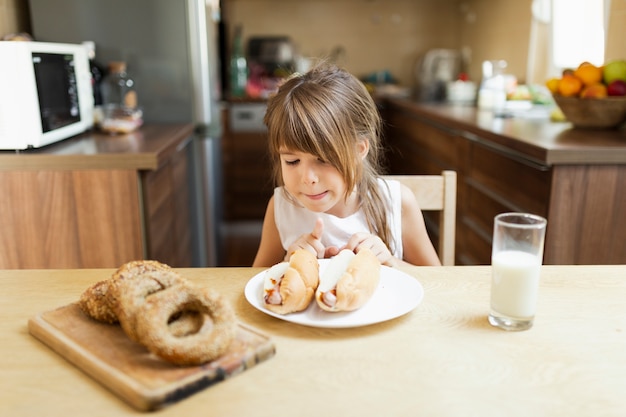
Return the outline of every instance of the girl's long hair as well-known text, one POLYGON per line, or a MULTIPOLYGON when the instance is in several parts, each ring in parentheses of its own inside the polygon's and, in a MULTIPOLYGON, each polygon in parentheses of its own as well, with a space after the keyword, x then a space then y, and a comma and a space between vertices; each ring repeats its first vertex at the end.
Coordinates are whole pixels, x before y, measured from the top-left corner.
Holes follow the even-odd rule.
POLYGON ((389 208, 384 202, 377 181, 380 171, 381 137, 381 119, 377 108, 370 94, 359 80, 348 72, 333 65, 321 63, 305 74, 296 74, 282 84, 275 95, 270 98, 264 120, 268 130, 270 156, 273 166, 274 183, 278 186, 285 185, 282 176, 279 151, 285 149, 309 153, 332 165, 340 172, 346 184, 346 199, 356 187, 360 203, 371 231, 380 237, 393 252, 394 246, 386 215, 389 208), (365 159, 360 157, 358 150, 358 143, 363 140, 369 142, 369 151, 365 159))

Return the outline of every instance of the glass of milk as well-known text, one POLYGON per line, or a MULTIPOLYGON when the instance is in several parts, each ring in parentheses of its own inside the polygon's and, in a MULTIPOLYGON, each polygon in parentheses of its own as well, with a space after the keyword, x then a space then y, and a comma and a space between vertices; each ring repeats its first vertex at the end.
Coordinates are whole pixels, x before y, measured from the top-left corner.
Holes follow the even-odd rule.
POLYGON ((492 268, 491 305, 488 319, 493 326, 508 330, 526 330, 532 327, 536 308, 540 273, 543 257, 545 234, 547 222, 545 218, 536 215, 525 213, 504 213, 496 216, 494 220, 492 255, 492 268))

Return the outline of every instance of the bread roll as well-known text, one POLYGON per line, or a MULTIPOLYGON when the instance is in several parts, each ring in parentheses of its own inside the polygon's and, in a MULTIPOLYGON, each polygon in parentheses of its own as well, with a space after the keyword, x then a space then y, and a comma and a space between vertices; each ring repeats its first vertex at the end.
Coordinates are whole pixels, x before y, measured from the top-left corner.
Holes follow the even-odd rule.
POLYGON ((355 255, 351 250, 343 250, 332 259, 320 278, 320 282, 316 292, 316 301, 320 308, 329 312, 352 311, 361 307, 372 297, 379 283, 381 264, 375 255, 368 249, 362 249, 355 255))
POLYGON ((308 307, 312 300, 319 282, 319 264, 315 255, 308 251, 301 249, 293 253, 289 261, 276 264, 267 271, 264 278, 264 290, 263 299, 264 307, 273 312, 280 314, 287 314, 302 311, 308 307))

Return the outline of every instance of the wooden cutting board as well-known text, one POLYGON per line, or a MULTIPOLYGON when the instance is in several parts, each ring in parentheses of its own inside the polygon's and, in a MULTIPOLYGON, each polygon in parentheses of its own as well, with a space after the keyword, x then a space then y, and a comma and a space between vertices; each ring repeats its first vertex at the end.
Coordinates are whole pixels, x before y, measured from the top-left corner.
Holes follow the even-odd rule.
POLYGON ((238 324, 238 333, 228 352, 219 359, 201 366, 181 367, 170 364, 150 353, 141 345, 130 340, 119 325, 102 324, 85 316, 75 302, 64 307, 42 313, 29 320, 28 327, 31 334, 67 360, 76 366, 136 408, 143 411, 155 410, 174 403, 216 383, 242 372, 275 355, 275 346, 268 337, 242 324, 238 324))

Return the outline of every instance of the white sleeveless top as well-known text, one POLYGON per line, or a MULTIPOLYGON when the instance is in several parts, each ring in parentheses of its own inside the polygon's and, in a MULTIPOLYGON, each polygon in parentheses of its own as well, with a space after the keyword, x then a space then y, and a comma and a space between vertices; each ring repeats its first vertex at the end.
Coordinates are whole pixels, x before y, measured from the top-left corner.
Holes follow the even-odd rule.
MULTIPOLYGON (((342 218, 330 214, 313 212, 301 206, 297 202, 287 198, 283 187, 277 187, 274 191, 274 216, 282 245, 285 250, 303 234, 310 233, 313 229, 317 218, 321 218, 324 224, 323 235, 321 239, 322 243, 325 247, 332 246, 340 247, 344 246, 353 234, 359 232, 372 233, 367 224, 364 213, 360 210, 350 216, 342 218)), ((403 253, 401 227, 401 187, 399 182, 394 180, 385 180, 378 178, 378 184, 386 204, 392 210, 387 210, 387 221, 390 226, 393 242, 389 251, 396 257, 401 260, 403 253)))

